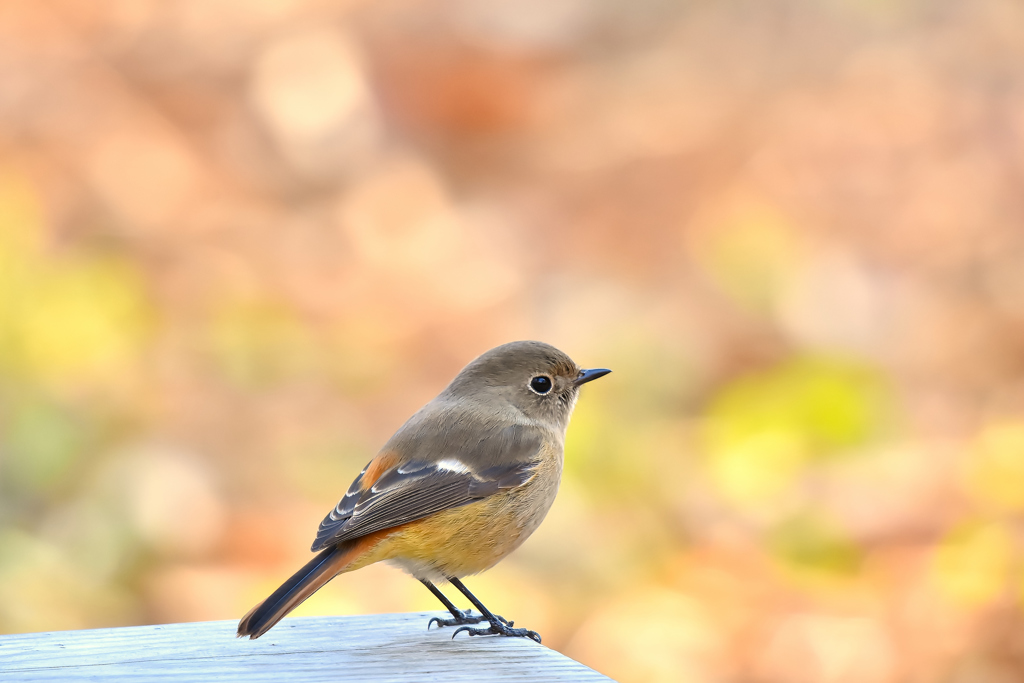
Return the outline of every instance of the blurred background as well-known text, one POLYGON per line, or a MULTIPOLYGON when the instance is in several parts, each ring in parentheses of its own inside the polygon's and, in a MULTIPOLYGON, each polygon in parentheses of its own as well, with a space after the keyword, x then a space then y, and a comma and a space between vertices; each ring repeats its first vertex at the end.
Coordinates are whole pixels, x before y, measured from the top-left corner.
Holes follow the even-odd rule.
MULTIPOLYGON (((1024 9, 1017 0, 523 0, 508 4, 483 0, 6 0, 0 10, 0 633, 238 618, 304 562, 318 523, 385 439, 474 356, 504 341, 536 337, 562 348, 583 366, 613 367, 615 374, 586 388, 569 433, 563 489, 545 524, 520 551, 468 585, 492 608, 543 634, 545 643, 623 682, 1016 682, 1024 669, 1024 9)), ((440 608, 419 583, 384 565, 339 577, 297 612, 338 615, 440 608)))

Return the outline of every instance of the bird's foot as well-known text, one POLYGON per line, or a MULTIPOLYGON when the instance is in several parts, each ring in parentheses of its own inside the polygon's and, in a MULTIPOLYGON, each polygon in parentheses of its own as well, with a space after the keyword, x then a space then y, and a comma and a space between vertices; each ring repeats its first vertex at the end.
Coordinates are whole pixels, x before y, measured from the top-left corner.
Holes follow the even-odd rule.
POLYGON ((541 644, 541 637, 537 632, 522 628, 513 628, 513 621, 507 621, 500 617, 496 617, 499 621, 490 621, 488 629, 476 628, 471 628, 468 626, 463 626, 457 629, 453 634, 452 638, 465 630, 470 636, 489 635, 497 635, 511 637, 527 637, 541 644))
MULTIPOLYGON (((481 623, 489 620, 484 615, 473 615, 471 609, 460 613, 460 617, 447 618, 443 619, 438 617, 432 617, 428 623, 428 629, 436 623, 438 627, 453 626, 461 626, 481 623)), ((496 615, 497 619, 504 623, 511 624, 502 617, 496 615)))

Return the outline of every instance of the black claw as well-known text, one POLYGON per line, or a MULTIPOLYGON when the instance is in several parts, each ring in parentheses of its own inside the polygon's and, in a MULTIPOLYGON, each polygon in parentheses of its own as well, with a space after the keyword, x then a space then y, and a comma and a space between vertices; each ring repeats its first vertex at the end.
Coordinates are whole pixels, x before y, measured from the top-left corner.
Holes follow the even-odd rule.
POLYGON ((465 630, 470 636, 483 635, 496 635, 512 637, 528 637, 540 644, 542 638, 536 632, 520 628, 513 628, 513 622, 507 620, 500 616, 492 614, 477 598, 470 593, 457 577, 448 577, 449 582, 469 599, 471 603, 481 611, 484 616, 468 618, 459 620, 458 615, 463 614, 428 581, 423 582, 457 618, 452 620, 437 620, 439 625, 454 624, 462 624, 453 634, 452 639, 465 630), (490 626, 486 629, 475 629, 463 624, 479 623, 486 620, 490 626))
MULTIPOLYGON (((487 617, 480 615, 473 615, 471 608, 461 613, 460 618, 449 618, 443 619, 439 617, 433 617, 428 622, 428 630, 436 623, 439 627, 473 625, 488 621, 487 617)), ((505 620, 501 615, 494 615, 494 617, 509 627, 513 626, 513 622, 505 620)))
POLYGON ((472 615, 472 610, 467 610, 464 612, 460 612, 460 616, 447 619, 436 617, 431 618, 428 622, 428 630, 436 622, 439 628, 449 626, 460 626, 468 624, 477 624, 483 621, 487 621, 486 617, 482 616, 472 615))
POLYGON ((461 632, 466 631, 470 636, 491 635, 497 635, 509 637, 527 637, 541 644, 541 637, 537 632, 522 628, 511 628, 512 622, 506 622, 502 620, 489 622, 489 628, 485 629, 478 629, 467 626, 463 626, 457 629, 453 634, 452 639, 461 632))

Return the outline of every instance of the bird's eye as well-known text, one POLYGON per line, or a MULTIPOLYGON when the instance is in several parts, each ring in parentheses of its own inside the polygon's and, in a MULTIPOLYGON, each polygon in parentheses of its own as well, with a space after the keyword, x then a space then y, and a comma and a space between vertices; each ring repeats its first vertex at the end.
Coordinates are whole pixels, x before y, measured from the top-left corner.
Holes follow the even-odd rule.
POLYGON ((535 393, 543 395, 548 393, 552 388, 552 383, 551 378, 541 375, 532 378, 529 386, 535 393))

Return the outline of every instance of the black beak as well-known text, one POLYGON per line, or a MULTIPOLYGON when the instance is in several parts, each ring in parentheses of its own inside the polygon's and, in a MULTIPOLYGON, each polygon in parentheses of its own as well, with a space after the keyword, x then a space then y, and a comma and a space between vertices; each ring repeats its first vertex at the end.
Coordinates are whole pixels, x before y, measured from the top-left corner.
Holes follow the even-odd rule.
POLYGON ((586 369, 581 371, 573 383, 576 387, 609 374, 612 371, 608 369, 586 369))

